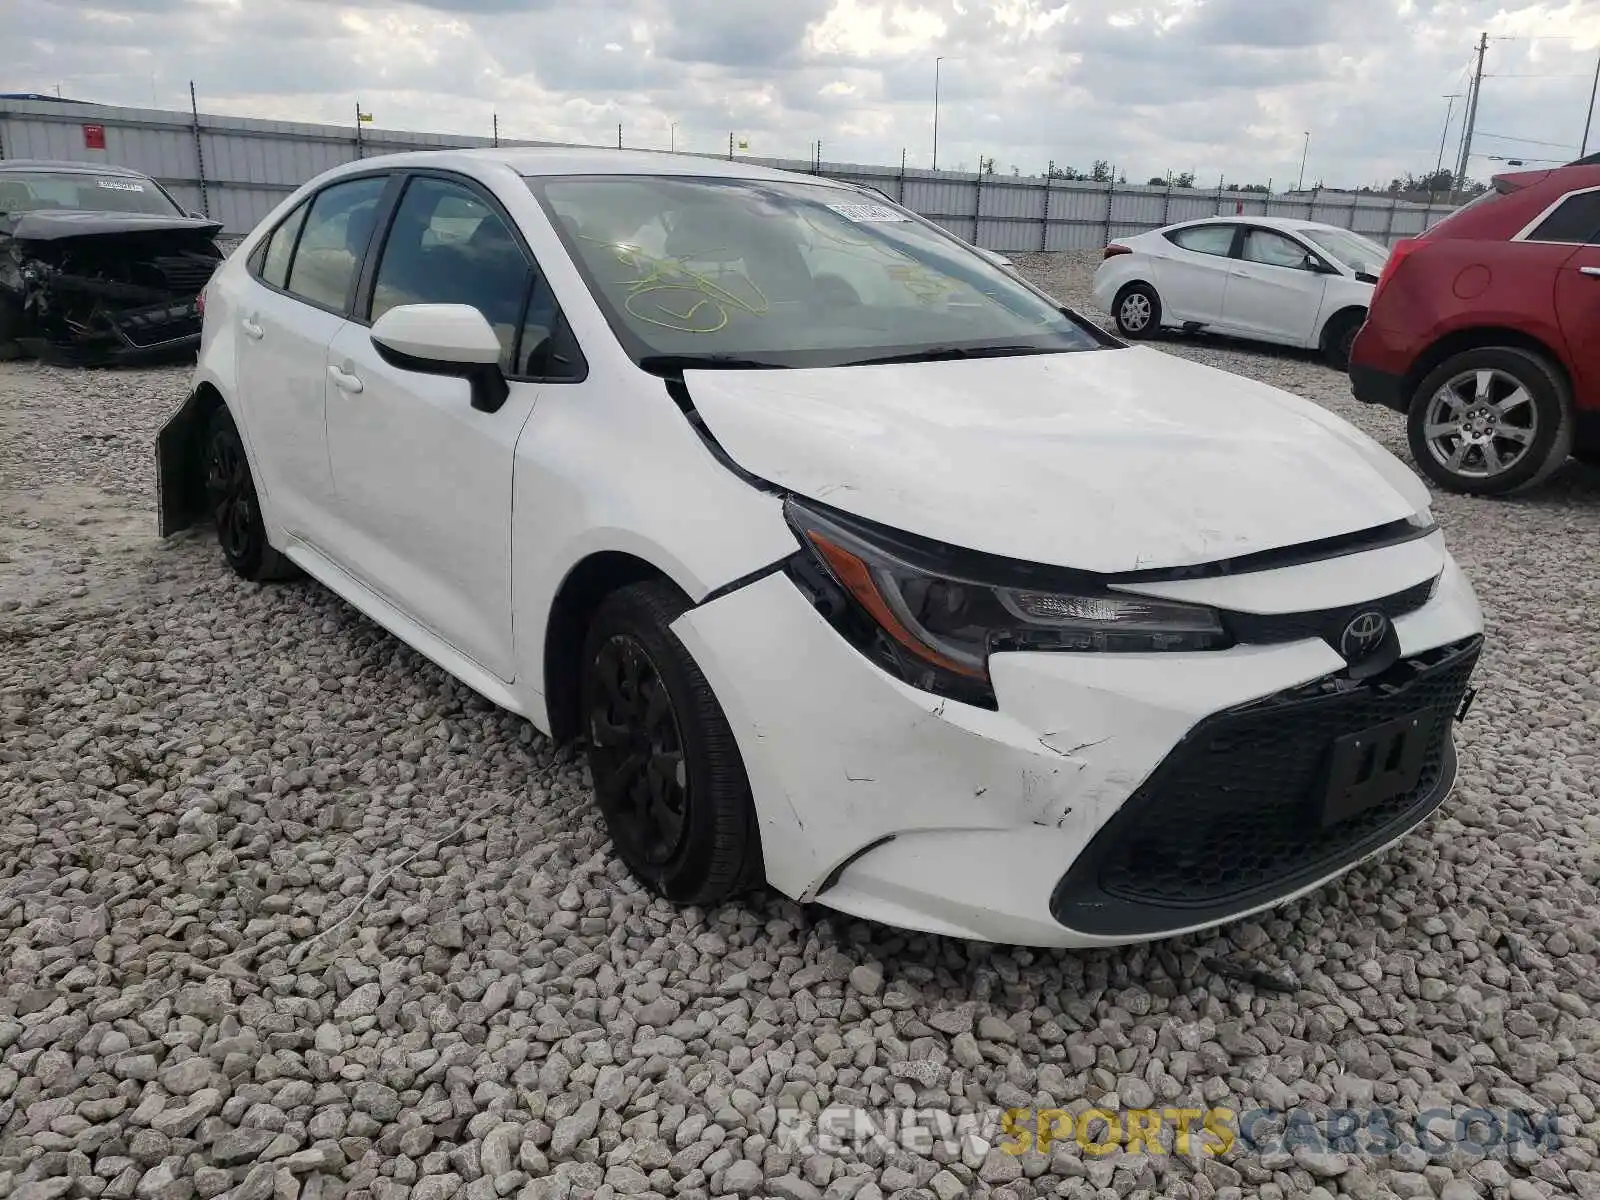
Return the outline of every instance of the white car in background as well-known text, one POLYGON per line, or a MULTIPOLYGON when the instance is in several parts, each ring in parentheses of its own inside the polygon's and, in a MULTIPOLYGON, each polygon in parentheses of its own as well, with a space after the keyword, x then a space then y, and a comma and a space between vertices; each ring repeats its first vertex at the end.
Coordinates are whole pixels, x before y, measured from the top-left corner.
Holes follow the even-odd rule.
POLYGON ((1239 216, 1185 222, 1109 244, 1094 282, 1095 302, 1113 317, 1121 334, 1134 339, 1151 337, 1162 327, 1202 330, 1321 351, 1330 364, 1343 370, 1389 252, 1380 244, 1352 231, 1306 220, 1239 216))
POLYGON ((1394 842, 1434 811, 1456 779, 1452 731, 1482 642, 1479 606, 1429 514, 1427 488, 1385 449, 1318 405, 1249 380, 1116 340, 927 221, 848 185, 737 163, 626 151, 506 149, 373 157, 329 171, 286 198, 206 286, 203 342, 190 397, 160 433, 162 531, 213 520, 227 565, 253 581, 303 569, 483 696, 559 740, 582 739, 614 848, 645 886, 674 901, 712 905, 764 881, 794 899, 932 933, 1052 947, 1121 943, 1204 927, 1302 895, 1394 842))

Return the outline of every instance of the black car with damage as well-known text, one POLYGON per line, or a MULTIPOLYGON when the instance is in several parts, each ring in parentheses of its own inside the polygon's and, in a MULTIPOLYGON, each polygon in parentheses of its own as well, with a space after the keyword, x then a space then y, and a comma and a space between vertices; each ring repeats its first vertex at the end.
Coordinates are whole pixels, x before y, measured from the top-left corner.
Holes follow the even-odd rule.
POLYGON ((45 361, 68 364, 128 363, 177 359, 192 355, 199 345, 202 321, 199 294, 224 256, 215 241, 222 224, 189 214, 154 180, 125 168, 86 163, 0 160, 0 360, 30 354, 45 361))

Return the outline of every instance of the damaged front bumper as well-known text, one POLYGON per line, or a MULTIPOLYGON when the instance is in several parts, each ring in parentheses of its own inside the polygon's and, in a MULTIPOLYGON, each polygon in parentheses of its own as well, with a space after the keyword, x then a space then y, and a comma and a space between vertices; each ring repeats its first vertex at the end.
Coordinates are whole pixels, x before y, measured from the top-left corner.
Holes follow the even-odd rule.
MULTIPOLYGON (((1359 697, 1394 685, 1392 677, 1348 684, 1346 662, 1320 638, 1184 654, 1002 653, 989 660, 998 712, 919 692, 876 668, 836 633, 783 574, 774 574, 685 614, 673 627, 707 676, 735 732, 756 800, 769 882, 788 895, 894 925, 985 941, 1061 947, 1117 944, 1181 933, 1271 907, 1312 889, 1403 837, 1441 801, 1453 782, 1452 699, 1429 691, 1438 759, 1414 796, 1383 820, 1367 819, 1325 836, 1302 776, 1319 771, 1325 745, 1389 715, 1357 705, 1302 737, 1278 783, 1260 778, 1259 752, 1298 719, 1274 707, 1330 683, 1359 697), (1306 835, 1282 855, 1242 854, 1239 878, 1184 881, 1182 864, 1139 883, 1140 830, 1191 831, 1196 849, 1211 849, 1200 784, 1209 780, 1212 796, 1230 792, 1229 762, 1276 813, 1265 827, 1306 835), (1210 738, 1208 721, 1255 704, 1266 714, 1235 744, 1210 738), (1212 775, 1165 783, 1190 754, 1200 737, 1212 775)), ((1394 621, 1404 665, 1442 654, 1475 653, 1482 617, 1465 577, 1448 559, 1431 600, 1394 621)), ((1186 843, 1180 835, 1157 846, 1182 859, 1186 843)))
POLYGON ((203 315, 198 296, 221 260, 220 252, 208 243, 199 248, 150 247, 150 235, 124 245, 110 237, 61 240, 34 245, 0 239, 0 302, 10 305, 14 339, 23 351, 45 362, 60 365, 129 365, 192 359, 200 345, 203 315))

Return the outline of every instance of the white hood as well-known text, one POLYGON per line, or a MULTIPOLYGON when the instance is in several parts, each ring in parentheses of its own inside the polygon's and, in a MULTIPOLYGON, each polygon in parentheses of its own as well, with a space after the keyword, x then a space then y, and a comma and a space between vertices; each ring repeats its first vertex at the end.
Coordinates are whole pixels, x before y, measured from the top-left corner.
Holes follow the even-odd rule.
POLYGON ((896 529, 1001 556, 1104 573, 1205 563, 1361 530, 1409 517, 1428 506, 1428 492, 1412 472, 1366 435, 1311 402, 1259 383, 1146 348, 1132 348, 959 361, 805 370, 689 371, 683 376, 695 407, 730 458, 751 473, 798 494, 896 529))

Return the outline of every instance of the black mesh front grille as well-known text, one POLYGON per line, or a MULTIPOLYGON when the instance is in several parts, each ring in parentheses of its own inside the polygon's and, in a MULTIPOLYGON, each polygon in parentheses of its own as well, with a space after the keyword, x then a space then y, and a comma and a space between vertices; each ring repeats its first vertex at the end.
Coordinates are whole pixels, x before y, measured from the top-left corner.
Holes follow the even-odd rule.
POLYGON ((1051 903, 1056 919, 1080 932, 1136 936, 1223 918, 1304 886, 1403 833, 1434 808, 1452 784, 1456 765, 1450 731, 1482 645, 1475 639, 1400 663, 1377 678, 1358 683, 1337 676, 1211 717, 1195 727, 1092 841, 1057 887, 1051 903), (1335 741, 1411 715, 1421 715, 1427 747, 1420 777, 1413 788, 1338 822, 1325 825, 1319 809, 1335 741))
POLYGON ((220 264, 221 259, 192 252, 185 252, 180 254, 156 256, 152 261, 168 289, 175 293, 193 295, 202 289, 220 264))
POLYGON ((1261 615, 1233 612, 1224 613, 1224 619, 1235 641, 1249 643, 1274 643, 1321 638, 1337 649, 1340 638, 1349 621, 1359 613, 1375 610, 1383 612, 1391 621, 1422 608, 1429 601, 1436 579, 1430 579, 1398 593, 1376 600, 1344 608, 1301 613, 1261 615))

